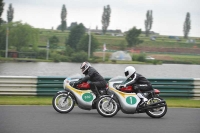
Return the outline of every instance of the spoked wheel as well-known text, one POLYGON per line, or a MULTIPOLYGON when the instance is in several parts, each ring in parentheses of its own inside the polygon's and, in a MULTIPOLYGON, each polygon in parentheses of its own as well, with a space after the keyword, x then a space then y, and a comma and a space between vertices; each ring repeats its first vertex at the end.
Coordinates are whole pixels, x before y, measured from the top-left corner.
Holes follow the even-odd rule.
MULTIPOLYGON (((146 114, 153 118, 161 118, 162 117, 166 114, 167 110, 167 105, 162 106, 164 107, 152 108, 154 109, 148 109, 146 110, 146 114)), ((162 98, 158 97, 154 97, 156 98, 152 98, 148 100, 147 105, 150 104, 151 104, 162 101, 162 98)), ((160 104, 165 104, 163 103, 162 103, 160 104)))
POLYGON ((75 102, 71 94, 68 95, 68 97, 66 93, 58 93, 60 94, 56 94, 53 99, 52 102, 53 107, 57 112, 62 113, 68 113, 74 108, 75 102))
POLYGON ((101 97, 98 101, 96 105, 97 106, 97 110, 99 114, 105 117, 111 117, 115 115, 116 115, 119 110, 118 104, 117 103, 115 99, 110 99, 112 98, 108 96, 106 97, 101 97))

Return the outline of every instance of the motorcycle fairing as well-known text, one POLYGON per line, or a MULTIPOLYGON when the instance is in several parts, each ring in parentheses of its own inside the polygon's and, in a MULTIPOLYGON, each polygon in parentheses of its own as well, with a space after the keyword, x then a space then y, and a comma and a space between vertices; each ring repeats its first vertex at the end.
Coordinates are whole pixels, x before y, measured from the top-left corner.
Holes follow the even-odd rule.
POLYGON ((109 84, 109 88, 117 97, 120 103, 121 109, 122 107, 124 111, 128 113, 133 113, 136 111, 139 101, 140 103, 140 98, 135 94, 137 93, 128 93, 120 91, 114 88, 113 85, 115 83, 110 82, 109 84))
POLYGON ((95 94, 90 90, 79 90, 72 87, 67 83, 66 82, 65 89, 71 92, 74 96, 75 97, 79 107, 85 109, 92 109, 93 100, 96 98, 95 94))

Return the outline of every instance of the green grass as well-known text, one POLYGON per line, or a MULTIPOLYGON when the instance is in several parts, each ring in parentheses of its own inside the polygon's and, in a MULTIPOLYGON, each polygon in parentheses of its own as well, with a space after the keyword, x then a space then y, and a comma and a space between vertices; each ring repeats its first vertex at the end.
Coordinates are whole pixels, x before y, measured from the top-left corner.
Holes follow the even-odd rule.
POLYGON ((200 108, 200 100, 196 100, 188 98, 163 98, 166 100, 168 107, 180 107, 195 108, 200 108))
MULTIPOLYGON (((188 37, 196 40, 196 44, 186 43, 187 39, 182 38, 184 37, 178 37, 182 40, 180 41, 176 41, 175 39, 171 39, 167 37, 169 36, 158 35, 156 39, 156 41, 151 41, 149 37, 147 37, 143 34, 141 34, 139 38, 143 40, 144 42, 138 46, 158 47, 162 47, 185 48, 192 48, 194 45, 200 48, 200 39, 197 37, 188 37)), ((64 46, 65 44, 66 38, 68 38, 70 31, 60 32, 62 31, 56 30, 51 30, 39 29, 40 31, 40 36, 39 45, 46 46, 47 37, 53 36, 54 35, 58 37, 59 39, 59 46, 64 46)), ((111 34, 101 35, 97 35, 93 34, 94 37, 98 39, 99 44, 102 44, 106 43, 108 49, 113 47, 114 46, 119 46, 122 42, 124 43, 126 42, 125 37, 126 36, 120 37, 112 36, 111 34)), ((102 47, 101 45, 99 46, 102 47)))
POLYGON ((53 96, 49 97, 51 96, 0 96, 0 105, 51 105, 51 103, 53 96))
MULTIPOLYGON (((51 101, 52 103, 53 96, 0 96, 0 105, 52 105, 51 101)), ((168 107, 177 107, 194 108, 200 108, 200 100, 196 100, 189 98, 163 98, 166 100, 168 107)))

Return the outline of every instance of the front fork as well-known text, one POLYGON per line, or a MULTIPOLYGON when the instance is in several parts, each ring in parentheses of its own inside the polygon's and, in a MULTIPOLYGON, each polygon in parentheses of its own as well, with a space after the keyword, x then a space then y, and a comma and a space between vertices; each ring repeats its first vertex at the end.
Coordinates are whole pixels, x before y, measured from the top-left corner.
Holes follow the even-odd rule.
POLYGON ((65 92, 64 91, 61 91, 57 93, 61 93, 64 94, 62 95, 67 94, 63 102, 63 103, 66 102, 67 99, 70 93, 69 91, 65 92))
POLYGON ((107 106, 108 108, 110 105, 111 101, 114 97, 114 94, 112 94, 107 106))
POLYGON ((67 95, 64 100, 63 103, 66 102, 67 99, 70 93, 71 92, 67 92, 67 95))

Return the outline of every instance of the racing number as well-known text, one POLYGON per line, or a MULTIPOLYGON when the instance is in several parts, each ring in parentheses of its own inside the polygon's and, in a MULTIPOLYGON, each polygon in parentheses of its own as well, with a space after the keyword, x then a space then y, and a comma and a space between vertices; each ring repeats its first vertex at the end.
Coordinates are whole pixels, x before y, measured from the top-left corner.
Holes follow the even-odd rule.
POLYGON ((128 96, 126 99, 126 102, 131 105, 135 104, 137 102, 136 98, 132 96, 128 96))
POLYGON ((82 95, 82 99, 87 102, 89 102, 93 100, 93 95, 90 93, 86 93, 82 95))

